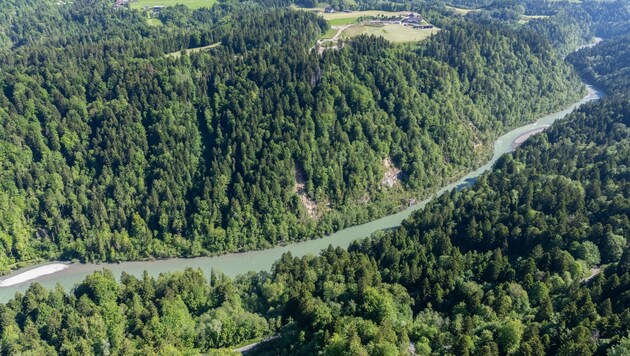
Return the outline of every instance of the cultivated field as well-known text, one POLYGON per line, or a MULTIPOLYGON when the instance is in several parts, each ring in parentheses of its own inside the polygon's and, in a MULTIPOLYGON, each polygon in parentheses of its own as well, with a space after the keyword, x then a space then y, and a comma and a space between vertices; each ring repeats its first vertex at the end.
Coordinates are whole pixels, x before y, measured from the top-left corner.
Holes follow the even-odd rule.
POLYGON ((391 12, 374 10, 360 11, 356 11, 348 13, 341 12, 329 13, 324 13, 321 8, 322 16, 332 25, 341 25, 348 24, 356 22, 358 18, 370 16, 371 17, 390 17, 398 15, 405 15, 410 13, 408 12, 391 12))
POLYGON ((392 12, 377 10, 355 11, 348 13, 341 12, 329 13, 325 13, 323 7, 313 8, 293 7, 294 9, 299 10, 305 11, 316 12, 320 14, 324 19, 328 21, 331 26, 340 26, 355 23, 358 18, 370 16, 375 17, 383 16, 384 17, 390 17, 398 15, 405 15, 410 13, 408 12, 392 12))
POLYGON ((396 42, 400 43, 407 42, 415 42, 423 40, 440 30, 436 28, 430 29, 416 29, 406 26, 395 24, 386 24, 382 25, 353 25, 342 32, 341 37, 346 38, 357 36, 362 34, 380 36, 392 42, 396 42))
POLYGON ((436 28, 430 29, 415 29, 411 27, 395 24, 378 24, 358 23, 358 19, 364 17, 382 17, 387 18, 397 16, 405 16, 409 14, 409 11, 399 12, 391 12, 378 10, 356 11, 347 13, 343 12, 325 13, 323 8, 307 8, 293 7, 297 10, 316 12, 326 20, 330 24, 332 28, 322 35, 319 42, 320 46, 325 47, 326 45, 331 46, 330 42, 331 40, 335 45, 338 38, 351 38, 363 34, 380 36, 392 42, 412 42, 421 41, 440 30, 436 28))
POLYGON ((148 7, 159 6, 174 6, 178 4, 184 5, 192 9, 195 9, 203 7, 211 7, 217 0, 139 0, 136 2, 131 2, 130 4, 131 8, 137 9, 141 9, 146 6, 148 7))

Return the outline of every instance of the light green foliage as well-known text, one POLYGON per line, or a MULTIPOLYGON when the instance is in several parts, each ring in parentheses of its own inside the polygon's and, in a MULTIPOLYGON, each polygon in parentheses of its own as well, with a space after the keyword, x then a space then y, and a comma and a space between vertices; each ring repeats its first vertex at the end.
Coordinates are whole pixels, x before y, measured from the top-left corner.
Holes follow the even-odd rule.
POLYGON ((629 355, 630 353, 630 337, 626 336, 621 339, 618 344, 614 346, 609 349, 607 355, 610 356, 620 356, 629 355))
POLYGON ((217 1, 213 0, 137 0, 130 3, 132 9, 143 9, 147 7, 151 8, 155 6, 168 6, 183 5, 191 9, 196 9, 204 7, 210 7, 217 1))
MULTIPOLYGON (((473 19, 441 19, 445 29, 418 46, 397 46, 379 38, 359 36, 339 49, 318 54, 309 50, 329 25, 312 14, 274 8, 288 4, 225 3, 196 13, 183 6, 168 7, 159 15, 164 27, 150 27, 140 13, 114 10, 106 0, 78 0, 62 6, 47 2, 4 0, 0 5, 3 26, 0 81, 0 269, 34 258, 104 260, 195 255, 265 247, 320 235, 393 211, 404 196, 425 194, 484 160, 488 144, 504 130, 571 102, 581 94, 576 75, 561 61, 546 37, 533 32, 539 19, 520 27, 473 19), (381 185, 384 158, 404 172, 399 185, 389 190, 381 185), (220 46, 171 59, 166 54, 221 42, 220 46), (302 205, 305 197, 322 210, 313 215, 302 205), (302 198, 295 193, 298 174, 305 190, 302 198)), ((198 271, 189 270, 156 278, 123 275, 119 283, 109 271, 95 272, 71 291, 47 290, 36 284, 0 308, 0 354, 193 354, 218 352, 277 333, 278 337, 258 345, 258 354, 405 354, 415 345, 417 354, 580 354, 625 350, 627 330, 630 253, 627 248, 630 102, 612 98, 585 107, 497 162, 494 171, 480 178, 474 187, 443 195, 398 228, 353 244, 349 249, 333 248, 297 259, 286 253, 269 272, 252 273, 233 281, 215 271, 208 280, 198 271), (607 269, 585 282, 583 266, 597 263, 597 249, 607 269)), ((548 33, 567 34, 574 16, 543 24, 548 33)))
POLYGON ((49 292, 36 283, 8 304, 0 306, 1 333, 0 346, 6 353, 101 353, 122 354, 151 352, 175 354, 223 352, 231 347, 277 332, 278 337, 260 344, 255 351, 260 354, 315 354, 400 355, 415 347, 416 354, 525 354, 589 355, 609 348, 612 355, 623 354, 627 343, 624 321, 630 309, 626 299, 630 281, 626 253, 587 283, 572 275, 571 268, 583 254, 578 247, 606 236, 606 231, 626 231, 628 220, 624 213, 600 214, 595 212, 612 210, 609 204, 623 204, 617 191, 628 188, 623 170, 608 170, 628 164, 630 101, 606 98, 598 105, 589 105, 497 163, 495 171, 481 178, 475 187, 445 195, 429 205, 422 214, 415 214, 402 227, 354 244, 347 250, 329 247, 318 256, 295 258, 285 253, 270 272, 251 273, 234 281, 213 271, 208 281, 199 271, 189 270, 152 279, 145 275, 141 280, 124 274, 119 284, 108 271, 93 273, 69 294, 57 289, 49 292), (606 180, 606 190, 574 195, 580 185, 594 184, 592 171, 597 168, 606 180), (482 229, 481 239, 470 244, 468 231, 482 229), (522 231, 502 236, 501 225, 522 231), (580 224, 572 225, 563 218, 569 214, 580 224), (569 158, 577 156, 584 162, 578 166, 569 158), (602 160, 602 152, 617 152, 602 160), (553 238, 538 238, 543 232, 553 238))
POLYGON ((44 37, 29 19, 32 12, 12 12, 17 3, 2 8, 16 24, 7 31, 17 46, 0 58, 8 64, 0 74, 0 118, 4 129, 0 134, 0 186, 0 269, 36 259, 76 259, 82 261, 118 261, 155 257, 194 256, 270 247, 281 241, 291 242, 319 236, 399 210, 412 197, 424 196, 482 162, 488 153, 489 143, 503 131, 570 103, 581 94, 578 80, 547 46, 545 40, 500 24, 483 24, 460 19, 445 23, 450 31, 441 31, 416 49, 396 46, 380 38, 357 36, 341 50, 312 56, 310 49, 329 25, 313 13, 248 4, 192 10, 184 6, 167 7, 158 14, 164 28, 150 27, 140 13, 114 9, 104 0, 80 0, 67 5, 34 9, 55 35, 44 37), (382 185, 386 160, 402 172, 395 187, 382 185), (32 63, 25 58, 36 58, 46 52, 46 63, 32 63))
POLYGON ((496 331, 497 335, 497 341, 500 348, 502 352, 507 354, 511 353, 519 348, 522 337, 524 331, 524 327, 520 320, 512 320, 507 322, 506 322, 499 326, 496 331))

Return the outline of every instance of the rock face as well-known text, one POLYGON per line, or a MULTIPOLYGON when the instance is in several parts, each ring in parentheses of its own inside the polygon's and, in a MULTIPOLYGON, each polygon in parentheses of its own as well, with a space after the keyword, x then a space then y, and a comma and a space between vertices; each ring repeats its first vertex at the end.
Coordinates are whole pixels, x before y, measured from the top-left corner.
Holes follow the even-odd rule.
POLYGON ((388 157, 383 160, 383 164, 386 170, 383 178, 380 183, 383 187, 391 188, 395 185, 399 184, 400 180, 401 170, 393 165, 390 157, 388 157))
POLYGON ((317 203, 309 197, 305 189, 306 179, 304 171, 295 163, 295 180, 294 191, 300 200, 307 210, 309 216, 313 218, 317 217, 317 203))

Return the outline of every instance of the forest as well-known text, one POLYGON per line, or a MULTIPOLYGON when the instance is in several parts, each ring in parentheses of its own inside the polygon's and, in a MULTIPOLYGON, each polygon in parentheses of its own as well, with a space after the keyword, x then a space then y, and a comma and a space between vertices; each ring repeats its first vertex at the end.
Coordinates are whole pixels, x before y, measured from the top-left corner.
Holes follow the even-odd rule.
POLYGON ((560 58, 547 36, 528 26, 447 16, 438 11, 428 11, 445 30, 418 44, 395 45, 377 37, 360 36, 320 55, 313 49, 317 38, 328 29, 328 24, 315 14, 286 8, 285 3, 220 1, 211 8, 192 11, 182 6, 165 9, 158 15, 163 26, 150 26, 141 12, 114 8, 107 0, 77 0, 61 6, 44 0, 2 1, 0 15, 3 26, 0 49, 0 265, 1 272, 41 260, 90 261, 117 261, 180 256, 189 257, 264 248, 320 236, 400 210, 481 164, 489 156, 493 140, 507 130, 572 103, 585 93, 576 72, 560 58), (400 172, 391 186, 382 182, 388 170, 400 172), (213 47, 183 56, 180 51, 209 45, 213 47))
POLYGON ((630 91, 630 35, 622 35, 606 41, 594 47, 585 49, 574 53, 567 57, 568 61, 573 64, 580 74, 582 76, 603 89, 608 93, 627 96, 630 91))
POLYGON ((191 269, 154 278, 123 275, 119 283, 109 271, 95 272, 69 292, 58 288, 48 291, 36 283, 5 305, 0 305, 0 353, 7 354, 29 353, 36 354, 230 354, 232 346, 272 335, 278 335, 253 350, 251 354, 403 355, 627 355, 630 351, 630 251, 628 241, 630 226, 630 100, 612 96, 589 104, 500 159, 493 171, 481 177, 473 187, 445 194, 414 215, 400 227, 354 243, 348 250, 328 248, 316 256, 294 258, 287 252, 269 272, 250 273, 232 280, 214 271, 210 277, 191 269))
POLYGON ((214 254, 262 248, 313 238, 402 209, 410 199, 424 197, 484 162, 499 134, 576 101, 585 94, 579 76, 605 90, 607 97, 585 105, 503 157, 471 187, 443 194, 396 228, 382 231, 345 249, 329 247, 319 254, 297 258, 287 252, 271 269, 230 278, 215 270, 209 276, 193 268, 152 277, 97 271, 70 290, 46 289, 36 282, 0 307, 0 354, 81 355, 233 354, 236 347, 262 341, 250 354, 267 355, 629 355, 630 349, 630 102, 627 95, 630 6, 624 1, 553 2, 530 0, 524 2, 461 0, 459 5, 484 6, 483 11, 456 17, 438 1, 391 2, 355 1, 354 7, 420 11, 442 30, 424 42, 401 45, 376 37, 359 36, 319 55, 314 43, 330 26, 313 13, 292 9, 288 0, 241 1, 219 0, 211 9, 165 8, 159 15, 160 26, 149 25, 143 12, 114 8, 109 0, 78 0, 58 3, 45 0, 4 0, 0 10, 0 272, 40 260, 115 261, 214 254), (593 35, 606 38, 602 44, 571 53, 593 35), (513 13, 551 16, 519 23, 513 13), (390 168, 401 170, 391 186, 382 182, 390 168), (186 55, 185 49, 211 46, 186 55))

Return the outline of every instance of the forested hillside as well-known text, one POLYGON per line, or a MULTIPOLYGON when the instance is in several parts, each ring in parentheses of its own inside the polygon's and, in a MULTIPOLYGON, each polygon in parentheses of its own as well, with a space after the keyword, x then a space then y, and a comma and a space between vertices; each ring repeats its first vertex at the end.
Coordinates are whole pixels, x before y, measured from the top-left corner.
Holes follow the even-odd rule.
POLYGON ((584 93, 576 75, 557 57, 547 39, 526 28, 517 29, 494 22, 479 24, 471 20, 442 18, 445 30, 421 44, 400 46, 372 37, 358 37, 339 49, 318 54, 311 48, 328 25, 314 14, 252 3, 221 1, 211 9, 189 10, 182 6, 164 10, 159 16, 164 26, 148 26, 139 12, 113 8, 106 0, 78 0, 65 4, 33 0, 26 2, 2 2, 0 12, 11 26, 4 27, 4 48, 0 54, 0 226, 0 271, 36 259, 122 260, 172 256, 193 256, 257 248, 318 236, 403 208, 409 199, 423 196, 479 164, 489 153, 492 140, 502 132, 576 100, 584 93), (179 50, 213 44, 212 48, 180 57, 179 50), (388 170, 400 173, 390 185, 382 183, 388 170))
POLYGON ((630 91, 630 35, 624 35, 603 42, 594 47, 577 52, 570 55, 567 60, 574 65, 580 74, 603 89, 608 93, 620 95, 627 95, 630 91))
POLYGON ((461 0, 453 2, 453 5, 476 9, 465 16, 478 22, 496 19, 512 24, 516 27, 520 26, 531 29, 538 34, 547 38, 559 55, 564 56, 572 52, 579 46, 591 40, 593 36, 608 38, 630 33, 630 3, 624 0, 598 1, 556 1, 534 0, 519 1, 513 0, 461 0))
POLYGON ((328 248, 319 256, 293 258, 287 253, 270 272, 250 273, 234 281, 213 273, 209 283, 200 273, 191 270, 154 279, 124 276, 119 284, 109 272, 96 272, 70 292, 45 290, 37 283, 0 309, 1 334, 0 353, 106 353, 110 354, 211 352, 215 348, 231 346, 252 338, 279 333, 279 337, 264 343, 253 354, 371 354, 396 355, 409 353, 443 355, 590 355, 594 354, 625 355, 630 351, 630 251, 628 244, 630 225, 630 102, 626 99, 605 99, 585 107, 500 160, 492 173, 482 176, 474 187, 442 196, 417 213, 400 228, 354 244, 349 250, 328 248))

